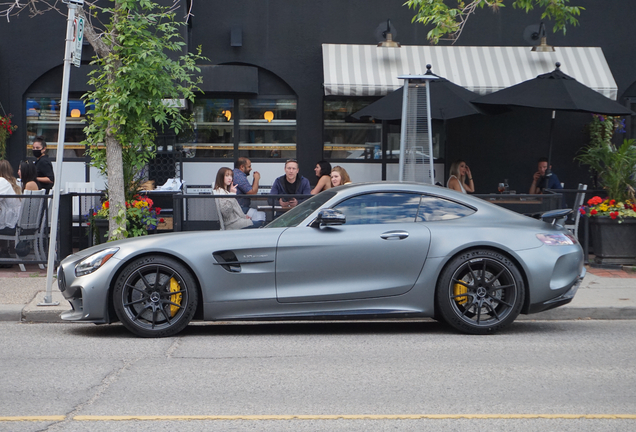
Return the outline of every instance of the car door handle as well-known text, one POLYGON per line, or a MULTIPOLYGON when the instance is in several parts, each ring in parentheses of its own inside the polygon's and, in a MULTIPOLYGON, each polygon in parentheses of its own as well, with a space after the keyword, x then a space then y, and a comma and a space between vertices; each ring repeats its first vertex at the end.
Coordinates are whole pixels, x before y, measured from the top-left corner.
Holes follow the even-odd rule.
POLYGON ((381 238, 384 239, 388 240, 397 239, 404 239, 408 237, 409 233, 405 231, 391 231, 381 234, 381 238))

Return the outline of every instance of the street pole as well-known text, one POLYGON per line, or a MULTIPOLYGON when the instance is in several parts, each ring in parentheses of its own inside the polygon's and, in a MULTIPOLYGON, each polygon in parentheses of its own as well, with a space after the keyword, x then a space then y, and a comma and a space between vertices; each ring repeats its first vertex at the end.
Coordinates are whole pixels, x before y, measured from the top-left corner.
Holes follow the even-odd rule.
POLYGON ((68 94, 70 75, 71 57, 73 37, 73 25, 76 13, 76 7, 83 5, 83 0, 66 0, 69 9, 67 22, 66 41, 64 58, 63 63, 63 76, 60 109, 59 127, 56 160, 56 164, 54 174, 53 198, 51 214, 51 224, 49 238, 49 245, 47 267, 46 292, 43 302, 37 304, 39 306, 55 306, 60 304, 52 301, 52 284, 57 242, 60 190, 65 138, 66 120, 66 115, 68 104, 68 94))

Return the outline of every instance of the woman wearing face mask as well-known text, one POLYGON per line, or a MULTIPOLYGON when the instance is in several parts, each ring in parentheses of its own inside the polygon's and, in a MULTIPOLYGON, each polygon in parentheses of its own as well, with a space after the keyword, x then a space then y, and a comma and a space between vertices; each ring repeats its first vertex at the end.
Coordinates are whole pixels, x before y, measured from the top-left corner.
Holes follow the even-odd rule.
MULTIPOLYGON (((249 228, 256 228, 262 226, 262 221, 255 222, 243 212, 236 199, 231 198, 229 199, 218 199, 216 202, 220 209, 221 214, 223 218, 223 222, 226 230, 249 228)), ((236 186, 233 181, 233 172, 231 168, 221 167, 217 174, 213 191, 215 195, 236 195, 236 186)))
POLYGON ((47 147, 45 139, 41 136, 36 136, 32 145, 32 151, 33 155, 36 159, 35 164, 38 186, 46 190, 47 194, 52 187, 54 182, 54 173, 51 161, 46 153, 47 147))

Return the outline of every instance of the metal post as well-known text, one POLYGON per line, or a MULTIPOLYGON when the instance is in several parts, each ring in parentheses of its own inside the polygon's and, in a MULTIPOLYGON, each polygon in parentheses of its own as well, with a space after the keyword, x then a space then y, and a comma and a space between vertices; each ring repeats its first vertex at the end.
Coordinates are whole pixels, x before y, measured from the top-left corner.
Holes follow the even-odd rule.
POLYGON ((54 174, 55 178, 53 189, 53 199, 51 217, 51 224, 47 268, 46 292, 43 303, 38 303, 38 306, 55 306, 60 304, 52 301, 52 289, 53 271, 55 263, 55 255, 57 243, 58 220, 61 178, 64 150, 66 119, 66 115, 68 104, 68 94, 70 75, 71 58, 73 35, 73 25, 76 13, 77 4, 73 3, 68 3, 69 14, 68 12, 65 52, 63 63, 63 79, 61 95, 58 139, 55 170, 54 174))
POLYGON ((403 95, 402 115, 401 124, 400 146, 399 167, 399 173, 398 179, 400 182, 404 181, 404 173, 403 175, 405 160, 406 136, 407 126, 408 96, 409 78, 404 78, 403 95))
POLYGON ((428 132, 429 154, 429 163, 430 169, 431 185, 435 185, 434 164, 433 146, 432 139, 432 127, 431 116, 430 93, 430 81, 425 82, 426 87, 427 109, 427 124, 428 132))

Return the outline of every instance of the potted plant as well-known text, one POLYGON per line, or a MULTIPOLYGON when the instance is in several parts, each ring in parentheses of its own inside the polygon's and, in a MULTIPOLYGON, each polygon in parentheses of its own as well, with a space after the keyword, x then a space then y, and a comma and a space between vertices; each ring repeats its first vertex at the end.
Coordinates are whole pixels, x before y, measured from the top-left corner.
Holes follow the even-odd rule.
POLYGON ((17 126, 12 124, 11 120, 12 116, 11 114, 5 115, 4 116, 0 115, 0 160, 6 159, 6 142, 13 133, 17 128, 17 126))
POLYGON ((626 139, 619 145, 613 143, 611 139, 614 132, 621 129, 622 123, 613 117, 596 115, 590 127, 591 141, 590 145, 582 149, 576 159, 584 165, 588 165, 599 186, 608 192, 606 199, 596 196, 592 198, 579 210, 581 214, 590 217, 590 234, 597 264, 619 264, 632 265, 636 264, 636 140, 626 139))
MULTIPOLYGON (((160 207, 153 207, 153 201, 148 197, 144 197, 137 195, 132 199, 126 201, 126 230, 122 231, 125 237, 133 237, 146 235, 155 231, 158 223, 162 223, 163 219, 158 217, 161 211, 160 207)), ((102 202, 101 208, 92 210, 87 217, 96 245, 105 242, 108 238, 108 220, 110 212, 109 200, 102 202)))

